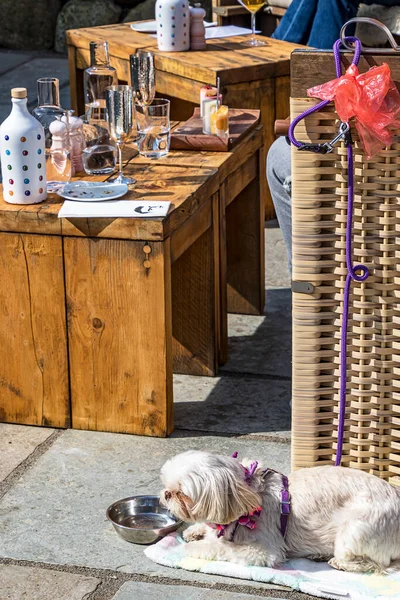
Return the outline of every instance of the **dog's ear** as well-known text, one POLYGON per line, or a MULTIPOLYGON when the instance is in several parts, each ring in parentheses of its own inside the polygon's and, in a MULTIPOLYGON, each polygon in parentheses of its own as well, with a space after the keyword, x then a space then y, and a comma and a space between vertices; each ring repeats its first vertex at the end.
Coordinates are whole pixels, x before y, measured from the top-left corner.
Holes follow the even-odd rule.
POLYGON ((178 502, 183 514, 185 515, 185 519, 190 520, 193 518, 192 512, 193 504, 192 499, 181 491, 171 493, 176 496, 176 501, 178 502))
POLYGON ((216 523, 227 524, 252 511, 261 504, 261 497, 243 478, 243 474, 241 468, 230 469, 230 465, 218 464, 217 468, 213 466, 204 472, 200 473, 195 472, 190 474, 191 483, 190 487, 197 491, 193 494, 194 501, 191 511, 195 519, 216 523))

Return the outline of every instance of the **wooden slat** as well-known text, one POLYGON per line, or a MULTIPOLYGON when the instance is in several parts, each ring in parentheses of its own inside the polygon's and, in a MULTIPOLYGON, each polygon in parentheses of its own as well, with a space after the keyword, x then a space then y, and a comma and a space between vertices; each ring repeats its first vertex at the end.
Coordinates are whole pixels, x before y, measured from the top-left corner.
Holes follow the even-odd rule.
MULTIPOLYGON (((235 200, 226 207, 227 266, 228 298, 228 312, 246 314, 262 314, 264 307, 264 265, 263 258, 264 252, 260 253, 260 248, 264 248, 264 221, 262 212, 263 204, 259 194, 260 187, 258 179, 253 179, 235 200)), ((229 184, 225 189, 229 190, 229 184)))
POLYGON ((64 249, 66 260, 66 286, 68 301, 68 319, 72 412, 72 427, 79 429, 88 429, 164 437, 171 430, 172 378, 171 355, 171 326, 169 242, 144 244, 140 242, 64 238, 64 249), (146 254, 144 246, 150 246, 151 252, 146 254))
POLYGON ((70 421, 68 379, 68 367, 66 347, 66 314, 65 309, 62 240, 52 236, 21 235, 10 233, 0 233, 0 240, 0 325, 0 421, 52 427, 69 427, 70 421))
MULTIPOLYGON (((336 78, 336 73, 333 52, 329 51, 297 49, 291 56, 291 96, 294 98, 302 98, 307 96, 307 89, 314 86, 321 84, 336 78)), ((392 77, 400 88, 400 66, 397 54, 389 51, 388 54, 372 55, 365 54, 361 56, 358 67, 361 72, 365 72, 371 67, 380 65, 383 61, 388 64, 390 68, 392 77)), ((348 52, 342 52, 341 55, 343 74, 345 69, 349 66, 353 58, 353 54, 348 52)))
POLYGON ((216 312, 218 308, 217 301, 215 297, 215 271, 218 266, 218 257, 214 257, 214 238, 213 229, 209 228, 172 265, 172 300, 173 312, 172 316, 173 330, 173 369, 175 373, 212 376, 216 375, 218 358, 218 337, 216 327, 216 312))

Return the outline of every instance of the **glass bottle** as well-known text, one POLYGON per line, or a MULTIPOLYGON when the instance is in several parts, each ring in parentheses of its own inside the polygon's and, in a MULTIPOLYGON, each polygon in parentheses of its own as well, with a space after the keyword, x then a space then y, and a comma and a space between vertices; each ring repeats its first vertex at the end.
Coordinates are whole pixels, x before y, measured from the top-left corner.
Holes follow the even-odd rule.
POLYGON ((58 78, 46 77, 37 80, 38 106, 32 111, 32 115, 41 123, 45 131, 45 141, 46 149, 50 149, 52 143, 50 131, 50 124, 64 114, 64 109, 60 106, 59 83, 58 78))
POLYGON ((109 56, 108 41, 100 42, 90 42, 90 67, 84 71, 84 83, 85 105, 86 120, 99 126, 106 126, 106 112, 105 93, 107 87, 118 84, 117 73, 115 69, 109 64, 109 56))

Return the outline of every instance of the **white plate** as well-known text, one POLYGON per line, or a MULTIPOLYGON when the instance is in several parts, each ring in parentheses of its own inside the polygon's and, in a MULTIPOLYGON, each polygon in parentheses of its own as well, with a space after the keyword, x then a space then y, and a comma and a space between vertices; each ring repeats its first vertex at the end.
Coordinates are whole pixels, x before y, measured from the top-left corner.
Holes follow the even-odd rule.
POLYGON ((66 199, 81 202, 91 202, 112 200, 121 197, 126 194, 128 190, 128 186, 125 184, 96 182, 77 181, 66 185, 63 189, 57 192, 58 195, 66 199))
MULTIPOLYGON (((152 21, 132 23, 130 26, 133 30, 138 32, 145 33, 152 33, 152 34, 156 33, 156 21, 154 20, 152 21)), ((208 22, 204 21, 205 28, 213 27, 217 25, 217 22, 208 22)))

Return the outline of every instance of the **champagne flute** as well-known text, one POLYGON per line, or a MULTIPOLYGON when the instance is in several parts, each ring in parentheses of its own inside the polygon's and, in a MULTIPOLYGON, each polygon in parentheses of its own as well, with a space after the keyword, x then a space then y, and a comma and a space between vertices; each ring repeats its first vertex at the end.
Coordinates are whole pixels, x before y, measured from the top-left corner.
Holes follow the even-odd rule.
POLYGON ((266 4, 266 0, 238 0, 240 4, 248 10, 251 14, 251 25, 252 33, 249 41, 243 42, 243 45, 254 47, 267 45, 266 42, 256 39, 255 35, 256 27, 256 13, 266 4))
POLYGON ((138 50, 135 54, 131 54, 130 57, 131 84, 135 101, 139 106, 148 106, 153 102, 155 95, 155 80, 154 53, 143 50, 138 50))
POLYGON ((118 176, 110 180, 111 182, 130 184, 136 183, 135 178, 125 177, 122 172, 123 168, 122 163, 122 147, 127 140, 132 137, 133 123, 133 107, 132 88, 127 85, 118 85, 106 87, 106 97, 107 117, 109 128, 110 137, 116 142, 119 156, 119 171, 118 176))

